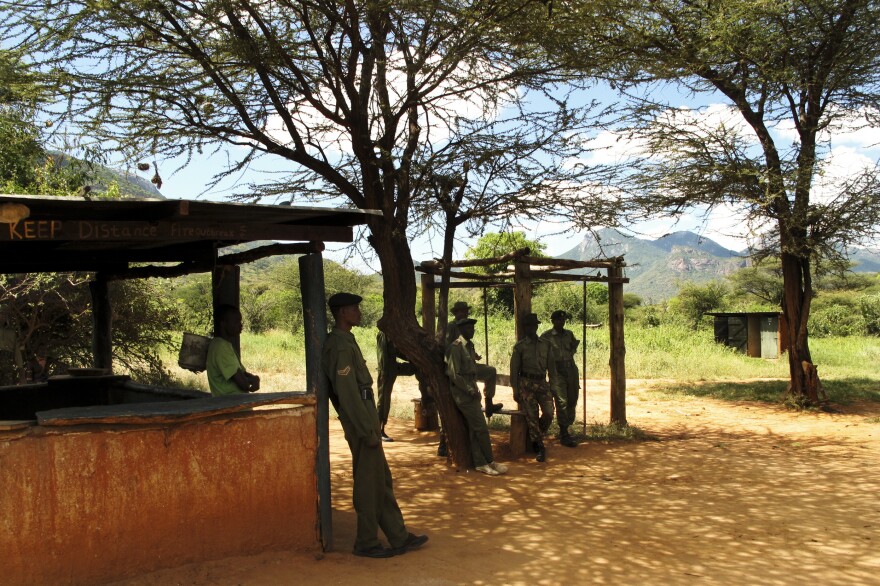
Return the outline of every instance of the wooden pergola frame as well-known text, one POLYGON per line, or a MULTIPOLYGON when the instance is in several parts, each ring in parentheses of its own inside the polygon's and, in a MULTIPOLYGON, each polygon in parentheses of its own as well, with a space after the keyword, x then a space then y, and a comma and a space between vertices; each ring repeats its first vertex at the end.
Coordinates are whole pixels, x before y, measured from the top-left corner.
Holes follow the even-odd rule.
MULTIPOLYGON (((626 392, 623 285, 630 280, 622 275, 626 265, 623 257, 582 261, 529 256, 530 250, 525 248, 503 256, 483 259, 455 260, 445 263, 441 260, 422 261, 415 268, 421 273, 422 307, 422 326, 432 334, 437 331, 436 290, 446 287, 445 295, 441 295, 439 316, 442 323, 440 327, 445 330, 447 312, 448 288, 513 288, 516 331, 516 339, 520 338, 520 317, 532 311, 532 284, 562 282, 594 282, 607 283, 609 288, 610 384, 610 423, 626 425, 626 392), (498 265, 510 263, 505 271, 488 275, 456 270, 469 267, 498 265), (565 271, 596 268, 596 274, 576 274, 565 271)), ((510 382, 504 380, 504 375, 499 375, 500 382, 510 382)))

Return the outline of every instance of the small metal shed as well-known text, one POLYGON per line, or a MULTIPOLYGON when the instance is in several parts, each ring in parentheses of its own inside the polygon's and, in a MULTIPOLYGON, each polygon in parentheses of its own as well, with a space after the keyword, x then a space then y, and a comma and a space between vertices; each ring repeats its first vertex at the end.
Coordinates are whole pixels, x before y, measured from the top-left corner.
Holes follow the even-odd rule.
POLYGON ((784 325, 784 315, 779 312, 719 312, 707 314, 714 316, 714 327, 715 341, 737 349, 751 357, 770 358, 778 358, 787 346, 785 340, 787 330, 784 325))

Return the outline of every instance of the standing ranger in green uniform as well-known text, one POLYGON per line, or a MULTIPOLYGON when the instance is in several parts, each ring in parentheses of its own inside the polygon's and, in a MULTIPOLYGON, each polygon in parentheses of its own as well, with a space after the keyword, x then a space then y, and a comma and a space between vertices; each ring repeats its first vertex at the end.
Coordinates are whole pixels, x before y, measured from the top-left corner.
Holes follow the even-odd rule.
POLYGON ((337 293, 329 298, 328 305, 336 322, 323 345, 322 368, 329 381, 331 395, 352 454, 354 483, 353 501, 357 516, 357 534, 353 553, 358 556, 379 558, 402 554, 419 547, 429 539, 426 535, 418 536, 408 532, 393 492, 393 480, 382 448, 379 423, 372 390, 372 379, 360 349, 350 330, 361 322, 360 297, 349 293, 337 293), (384 548, 377 537, 381 527, 392 548, 384 548))
POLYGON ((554 389, 559 385, 554 352, 550 343, 538 337, 537 332, 539 321, 536 314, 528 313, 523 316, 520 322, 524 335, 513 347, 510 365, 510 377, 514 398, 525 413, 530 437, 536 454, 536 461, 543 462, 547 458, 543 438, 553 419, 554 401, 554 389), (549 385, 547 378, 549 373, 549 385), (540 419, 538 413, 540 407, 540 419))
POLYGON ((480 393, 477 386, 476 364, 467 346, 474 334, 475 319, 463 318, 455 322, 461 335, 446 348, 446 372, 450 381, 451 393, 457 407, 464 417, 468 432, 474 465, 477 470, 488 475, 498 475, 507 472, 507 466, 494 462, 487 422, 480 409, 480 393))
POLYGON ((568 315, 563 310, 557 310, 550 315, 554 327, 542 333, 541 338, 550 342, 553 347, 556 358, 556 366, 560 382, 559 386, 554 395, 557 419, 560 430, 559 438, 562 445, 569 447, 576 447, 576 442, 570 437, 569 428, 574 422, 576 415, 576 408, 580 389, 578 368, 574 360, 574 356, 579 343, 572 332, 564 328, 568 315))

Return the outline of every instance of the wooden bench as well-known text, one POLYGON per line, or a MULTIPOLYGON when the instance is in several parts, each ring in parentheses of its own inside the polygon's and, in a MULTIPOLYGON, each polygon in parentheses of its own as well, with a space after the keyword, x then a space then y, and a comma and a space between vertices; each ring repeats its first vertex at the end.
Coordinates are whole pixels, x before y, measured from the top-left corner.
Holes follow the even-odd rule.
POLYGON ((507 409, 502 409, 493 413, 493 417, 499 415, 507 415, 511 418, 509 435, 510 449, 510 454, 512 458, 518 457, 531 450, 531 445, 529 437, 525 414, 521 410, 507 409))

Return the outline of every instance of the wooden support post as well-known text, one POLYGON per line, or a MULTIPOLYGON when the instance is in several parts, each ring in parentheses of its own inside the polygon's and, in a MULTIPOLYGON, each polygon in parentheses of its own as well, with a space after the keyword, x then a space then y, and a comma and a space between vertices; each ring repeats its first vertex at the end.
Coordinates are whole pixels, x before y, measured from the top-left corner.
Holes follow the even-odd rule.
POLYGON ((509 438, 510 446, 510 454, 512 458, 516 458, 531 450, 531 443, 528 432, 528 427, 525 415, 521 412, 517 411, 511 415, 509 438))
POLYGON ((112 312, 109 297, 108 281, 102 273, 97 273, 94 281, 89 281, 89 288, 91 296, 92 310, 92 322, 93 326, 92 339, 93 367, 107 369, 108 373, 112 373, 112 312))
MULTIPOLYGON (((215 308, 221 305, 230 305, 240 309, 240 267, 237 265, 221 264, 216 266, 212 274, 212 297, 213 307, 215 308)), ((234 338, 229 340, 237 353, 240 357, 240 336, 235 335, 234 338)), ((214 333, 219 331, 215 313, 214 318, 214 333)))
POLYGON ((436 332, 436 313, 435 309, 436 305, 435 295, 436 289, 433 275, 424 273, 421 276, 422 321, 422 326, 432 337, 436 332))
POLYGON ((329 443, 329 394, 326 377, 322 375, 321 364, 322 348, 328 332, 325 297, 325 288, 322 255, 317 253, 300 256, 299 263, 305 345, 305 356, 307 393, 316 395, 316 425, 318 441, 316 460, 316 469, 318 492, 319 531, 324 551, 332 549, 332 520, 329 443))
MULTIPOLYGON (((626 405, 625 400, 626 390, 624 324, 623 284, 612 280, 609 283, 609 312, 610 356, 609 363, 611 376, 610 403, 611 412, 610 417, 611 423, 626 425, 626 405)), ((609 269, 609 279, 622 277, 622 267, 616 266, 609 269)))
POLYGON ((514 262, 514 304, 516 341, 522 337, 520 322, 523 316, 532 311, 531 296, 531 288, 530 265, 528 262, 520 258, 514 262))

